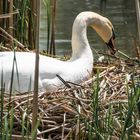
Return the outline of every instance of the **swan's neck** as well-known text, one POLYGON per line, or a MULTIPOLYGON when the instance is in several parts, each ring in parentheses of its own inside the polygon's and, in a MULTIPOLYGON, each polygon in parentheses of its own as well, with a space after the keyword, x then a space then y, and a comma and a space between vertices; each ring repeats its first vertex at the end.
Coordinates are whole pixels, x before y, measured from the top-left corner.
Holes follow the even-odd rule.
POLYGON ((72 56, 71 60, 75 60, 76 59, 85 57, 86 59, 93 60, 93 56, 87 37, 87 27, 89 24, 88 18, 85 16, 83 17, 79 15, 75 20, 73 25, 72 34, 72 56))

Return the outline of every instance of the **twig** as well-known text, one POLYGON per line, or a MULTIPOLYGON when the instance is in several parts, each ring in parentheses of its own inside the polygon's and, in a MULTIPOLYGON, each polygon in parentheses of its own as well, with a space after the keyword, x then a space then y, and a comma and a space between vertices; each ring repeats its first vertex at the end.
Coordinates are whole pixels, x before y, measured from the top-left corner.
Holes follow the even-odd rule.
POLYGON ((108 54, 106 53, 98 52, 98 54, 101 54, 112 58, 119 59, 121 59, 115 55, 108 54))
POLYGON ((17 43, 20 48, 26 50, 24 51, 29 51, 26 47, 17 40, 10 35, 10 34, 0 27, 0 31, 1 31, 8 37, 16 43, 17 43))
MULTIPOLYGON (((45 133, 49 133, 53 131, 58 130, 60 128, 62 128, 62 125, 58 126, 56 126, 50 129, 45 130, 37 134, 37 136, 41 135, 45 133)), ((64 126, 68 125, 69 124, 65 124, 64 126)))
POLYGON ((4 14, 0 15, 0 19, 9 18, 13 15, 16 14, 18 14, 20 12, 17 10, 11 13, 4 14))
POLYGON ((72 87, 68 84, 69 83, 65 81, 62 77, 57 74, 56 75, 59 79, 67 88, 71 88, 72 87))
MULTIPOLYGON (((28 139, 29 137, 29 140, 33 140, 32 139, 31 135, 30 137, 26 136, 18 135, 12 135, 11 137, 15 139, 24 139, 22 138, 28 139)), ((37 140, 45 140, 47 139, 39 138, 37 136, 37 140)))
POLYGON ((140 1, 139 0, 135 0, 136 9, 137 23, 138 29, 139 41, 140 43, 140 1))
POLYGON ((119 53, 125 57, 129 59, 130 59, 130 57, 121 51, 119 49, 118 52, 119 53))
POLYGON ((35 65, 34 80, 34 90, 33 103, 32 118, 32 134, 34 131, 34 136, 33 140, 36 140, 37 138, 37 128, 38 112, 38 99, 39 83, 38 85, 39 81, 39 77, 38 79, 39 75, 39 29, 40 21, 39 23, 40 19, 40 0, 35 0, 35 7, 36 5, 35 9, 34 14, 36 14, 36 16, 34 16, 34 19, 36 28, 35 32, 36 30, 35 45, 36 50, 35 61, 35 65))
POLYGON ((64 115, 63 119, 62 130, 62 140, 64 139, 64 132, 66 119, 66 113, 64 113, 63 117, 64 115))

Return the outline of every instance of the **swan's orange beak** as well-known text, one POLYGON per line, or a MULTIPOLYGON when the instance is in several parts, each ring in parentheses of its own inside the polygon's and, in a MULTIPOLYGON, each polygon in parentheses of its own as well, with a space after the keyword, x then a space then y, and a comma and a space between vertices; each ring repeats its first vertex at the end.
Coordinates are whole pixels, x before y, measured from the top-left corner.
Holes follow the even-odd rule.
POLYGON ((112 55, 114 55, 117 51, 115 48, 115 34, 113 28, 112 30, 112 36, 108 43, 105 44, 108 46, 108 47, 112 55))
POLYGON ((114 55, 115 54, 117 50, 115 48, 115 42, 113 38, 113 37, 108 41, 110 42, 106 43, 108 48, 109 48, 111 54, 114 55))

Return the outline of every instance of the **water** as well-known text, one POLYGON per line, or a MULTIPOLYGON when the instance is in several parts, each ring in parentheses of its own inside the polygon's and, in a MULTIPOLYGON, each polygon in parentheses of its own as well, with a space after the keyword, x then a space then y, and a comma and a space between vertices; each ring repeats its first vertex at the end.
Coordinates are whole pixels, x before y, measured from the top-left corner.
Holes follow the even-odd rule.
MULTIPOLYGON (((57 0, 56 27, 56 54, 59 55, 69 55, 71 52, 71 35, 72 25, 74 20, 77 15, 78 14, 83 11, 93 11, 103 15, 109 18, 112 22, 114 26, 116 35, 116 48, 120 49, 122 51, 130 56, 134 56, 135 55, 134 48, 135 41, 138 37, 136 17, 135 8, 135 2, 131 0, 78 0, 57 0)), ((41 51, 46 49, 47 31, 47 25, 46 10, 44 6, 42 4, 41 17, 40 38, 40 47, 41 51)), ((98 51, 102 51, 102 52, 106 51, 106 47, 104 47, 105 45, 98 35, 94 31, 89 28, 88 31, 88 39, 91 46, 93 48, 98 51)))

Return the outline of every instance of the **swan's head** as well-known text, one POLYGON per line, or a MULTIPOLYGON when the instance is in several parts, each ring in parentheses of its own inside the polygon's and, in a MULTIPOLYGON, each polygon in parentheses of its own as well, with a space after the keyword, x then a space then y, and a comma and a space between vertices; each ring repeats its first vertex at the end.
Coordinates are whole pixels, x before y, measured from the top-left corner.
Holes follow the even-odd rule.
POLYGON ((97 16, 94 20, 96 21, 92 22, 95 24, 91 25, 96 31, 106 44, 109 48, 111 53, 111 54, 115 54, 116 52, 114 41, 115 39, 115 35, 113 26, 111 22, 106 18, 102 16, 98 15, 97 16))

